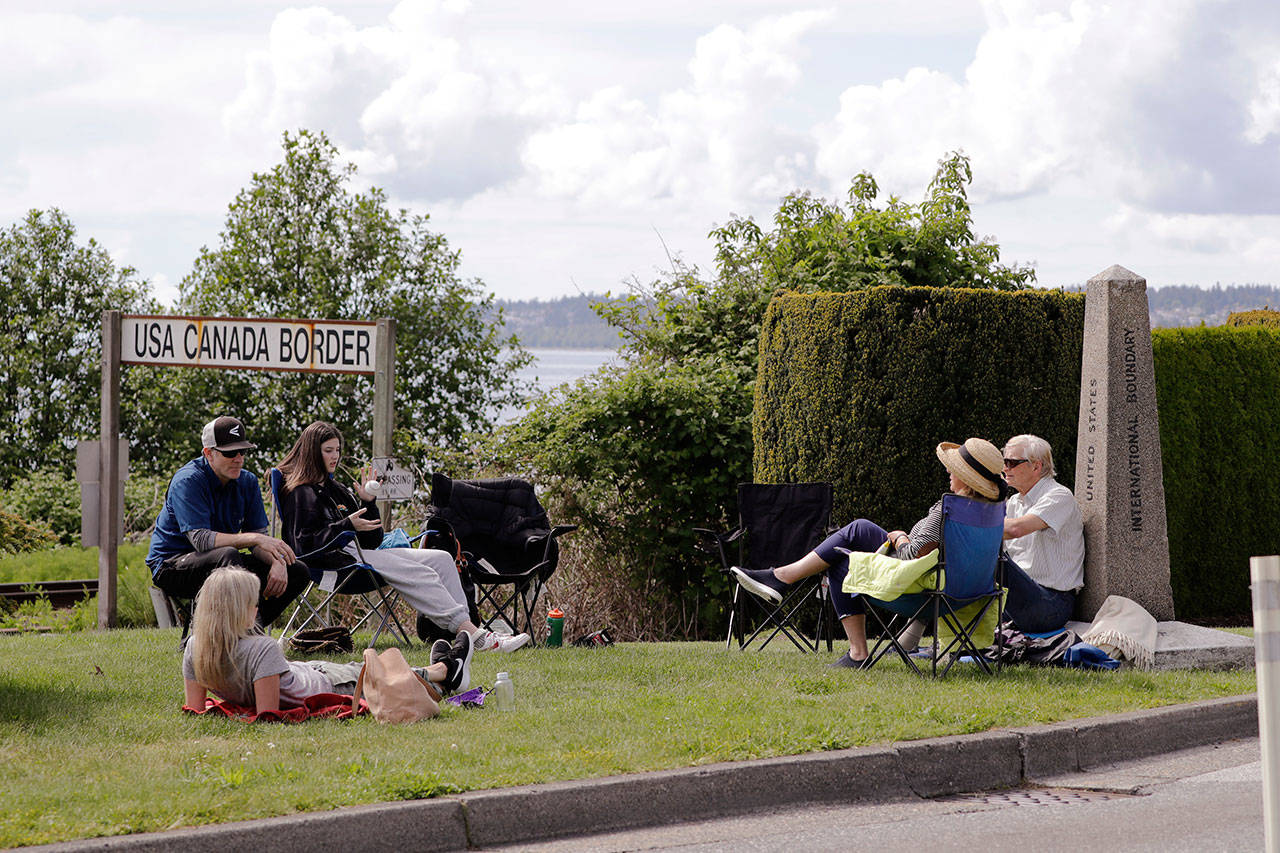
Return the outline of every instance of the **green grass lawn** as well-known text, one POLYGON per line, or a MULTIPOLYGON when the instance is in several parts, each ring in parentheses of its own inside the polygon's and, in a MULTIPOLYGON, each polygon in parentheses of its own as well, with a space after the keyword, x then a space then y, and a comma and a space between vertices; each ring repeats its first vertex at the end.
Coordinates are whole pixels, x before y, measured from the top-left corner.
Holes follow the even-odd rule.
MULTIPOLYGON (((98 579, 98 549, 72 546, 0 557, 0 583, 92 579, 98 579)), ((122 543, 118 549, 117 612, 118 623, 125 627, 143 627, 156 625, 154 609, 150 599, 150 574, 144 563, 148 543, 122 543)), ((15 608, 0 607, 0 628, 24 628, 46 627, 56 631, 79 630, 97 625, 97 602, 95 598, 84 602, 73 610, 52 610, 47 602, 28 603, 15 608)))
MULTIPOLYGON (((98 578, 98 549, 72 546, 63 546, 42 551, 0 556, 0 582, 16 582, 98 578)), ((122 543, 117 550, 118 563, 123 572, 128 566, 142 566, 148 547, 147 543, 122 543)))
MULTIPOLYGON (((0 847, 154 830, 497 787, 809 752, 1032 724, 1253 692, 1254 671, 1141 673, 1015 668, 992 680, 963 671, 939 683, 918 680, 895 663, 867 672, 825 669, 833 655, 804 655, 784 649, 742 653, 712 643, 624 644, 604 649, 526 649, 511 655, 479 654, 472 683, 491 684, 498 668, 512 671, 518 705, 514 713, 449 708, 440 720, 390 727, 368 719, 256 725, 183 715, 176 629, 0 636, 0 847)), ((414 663, 426 663, 427 650, 418 645, 406 655, 414 663)))

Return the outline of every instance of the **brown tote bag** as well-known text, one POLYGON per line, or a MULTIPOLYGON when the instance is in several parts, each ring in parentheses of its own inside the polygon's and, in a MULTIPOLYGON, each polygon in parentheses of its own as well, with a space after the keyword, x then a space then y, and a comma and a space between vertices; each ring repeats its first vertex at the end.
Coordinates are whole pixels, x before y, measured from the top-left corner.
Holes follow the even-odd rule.
POLYGON ((399 648, 393 647, 379 654, 372 648, 364 649, 363 664, 352 700, 352 709, 357 710, 362 696, 366 700, 375 719, 384 723, 414 722, 435 717, 439 712, 439 693, 409 667, 399 648))

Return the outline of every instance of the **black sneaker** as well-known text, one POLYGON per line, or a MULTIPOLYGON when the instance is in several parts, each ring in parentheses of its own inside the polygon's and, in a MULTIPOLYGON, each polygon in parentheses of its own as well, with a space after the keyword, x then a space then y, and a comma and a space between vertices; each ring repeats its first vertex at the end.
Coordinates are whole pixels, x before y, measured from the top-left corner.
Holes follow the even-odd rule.
POLYGON ((846 651, 842 656, 832 663, 828 664, 828 668, 844 668, 865 669, 870 659, 869 657, 861 660, 857 660, 852 658, 850 653, 846 651))
POLYGON ((431 664, 439 663, 445 660, 449 657, 451 649, 451 643, 447 640, 442 638, 436 640, 431 647, 429 660, 431 664))
POLYGON ((772 569, 744 569, 735 566, 730 569, 731 574, 743 588, 760 597, 779 603, 792 585, 777 578, 772 569))
POLYGON ((449 656, 444 660, 447 670, 446 677, 441 685, 442 691, 446 696, 466 689, 470 686, 470 665, 474 650, 470 633, 461 630, 450 648, 449 656))

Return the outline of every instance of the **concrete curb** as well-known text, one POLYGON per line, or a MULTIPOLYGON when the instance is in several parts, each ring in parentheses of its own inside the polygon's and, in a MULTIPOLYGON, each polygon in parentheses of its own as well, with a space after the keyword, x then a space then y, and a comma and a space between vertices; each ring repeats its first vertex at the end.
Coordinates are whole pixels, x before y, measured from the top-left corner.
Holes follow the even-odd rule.
POLYGON ((1250 695, 1058 723, 854 749, 567 782, 482 791, 447 798, 359 807, 164 832, 77 841, 26 849, 37 851, 159 851, 179 848, 194 853, 246 849, 261 851, 379 850, 458 850, 707 819, 802 804, 886 801, 1015 787, 1050 775, 1258 735, 1256 695, 1250 695))

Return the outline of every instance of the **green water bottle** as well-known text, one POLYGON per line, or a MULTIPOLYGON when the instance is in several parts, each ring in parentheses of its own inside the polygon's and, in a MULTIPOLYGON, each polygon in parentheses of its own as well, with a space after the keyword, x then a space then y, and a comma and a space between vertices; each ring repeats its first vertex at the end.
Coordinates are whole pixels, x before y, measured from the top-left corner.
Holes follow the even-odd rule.
POLYGON ((563 635, 564 615, 563 611, 558 608, 553 608, 548 613, 547 621, 549 629, 547 644, 549 646, 558 647, 563 645, 563 635))

